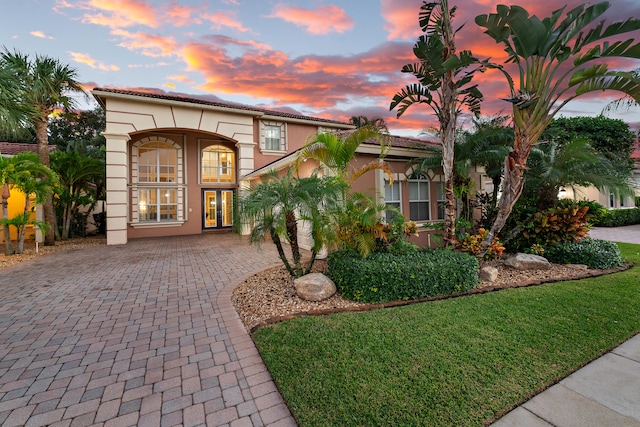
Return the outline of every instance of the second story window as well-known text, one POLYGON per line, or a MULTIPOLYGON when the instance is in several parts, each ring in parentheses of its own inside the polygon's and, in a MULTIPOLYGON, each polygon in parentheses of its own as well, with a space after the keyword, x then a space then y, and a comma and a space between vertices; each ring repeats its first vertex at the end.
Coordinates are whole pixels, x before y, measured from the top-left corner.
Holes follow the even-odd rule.
POLYGON ((286 125, 283 123, 272 121, 260 121, 260 147, 262 151, 271 152, 279 152, 279 154, 287 151, 287 146, 286 125))

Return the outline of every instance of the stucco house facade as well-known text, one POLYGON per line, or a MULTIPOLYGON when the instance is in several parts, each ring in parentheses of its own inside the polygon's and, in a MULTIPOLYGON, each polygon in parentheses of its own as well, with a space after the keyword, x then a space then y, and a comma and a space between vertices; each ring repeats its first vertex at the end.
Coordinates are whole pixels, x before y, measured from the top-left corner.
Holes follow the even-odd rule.
MULTIPOLYGON (((296 153, 315 133, 355 129, 352 125, 342 122, 241 105, 213 102, 198 99, 106 88, 96 88, 91 92, 106 112, 106 122, 107 240, 108 245, 126 244, 129 239, 209 233, 231 229, 233 222, 233 202, 238 193, 270 169, 283 170, 292 166, 296 153)), ((393 137, 392 148, 384 159, 394 172, 394 184, 389 186, 382 171, 369 172, 354 183, 354 190, 364 192, 399 208, 407 218, 422 222, 437 220, 442 217, 442 178, 434 174, 415 178, 407 168, 407 159, 429 154, 419 147, 436 142, 407 138, 393 137)), ((356 163, 366 163, 379 156, 380 146, 368 141, 360 146, 356 163)), ((417 243, 429 244, 428 231, 423 230, 417 243)), ((311 172, 315 165, 303 165, 302 174, 311 172)))
MULTIPOLYGON (((21 191, 8 185, 9 195, 7 200, 8 218, 13 218, 14 216, 23 212, 27 201, 27 196, 21 191)), ((7 157, 11 157, 23 152, 30 152, 37 153, 37 145, 26 143, 0 142, 0 155, 7 157)), ((43 210, 42 206, 35 203, 35 196, 29 195, 29 202, 31 210, 30 215, 31 220, 43 221, 43 210)), ((44 237, 40 229, 36 228, 31 224, 26 225, 25 240, 32 241, 43 242, 44 237)), ((9 230, 11 240, 17 240, 17 231, 15 227, 11 226, 9 230)), ((0 243, 5 243, 4 227, 0 227, 0 243)), ((53 152, 57 147, 53 145, 49 149, 53 152)))

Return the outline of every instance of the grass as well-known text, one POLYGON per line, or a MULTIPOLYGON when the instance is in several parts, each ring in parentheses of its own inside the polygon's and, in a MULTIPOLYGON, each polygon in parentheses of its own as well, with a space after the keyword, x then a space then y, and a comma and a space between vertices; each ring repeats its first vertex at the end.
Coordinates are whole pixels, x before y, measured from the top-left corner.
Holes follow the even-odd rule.
POLYGON ((488 423, 640 331, 640 245, 619 244, 625 258, 636 266, 624 272, 584 280, 555 283, 366 312, 299 318, 262 328, 254 333, 254 339, 291 412, 301 426, 368 425, 482 426, 488 423))

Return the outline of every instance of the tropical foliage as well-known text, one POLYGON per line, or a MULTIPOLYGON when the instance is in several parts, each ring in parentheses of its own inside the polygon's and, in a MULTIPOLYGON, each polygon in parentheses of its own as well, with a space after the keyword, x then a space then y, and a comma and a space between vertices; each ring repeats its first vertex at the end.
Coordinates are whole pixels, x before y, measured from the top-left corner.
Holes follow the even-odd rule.
MULTIPOLYGON (((104 188, 105 165, 102 160, 84 155, 76 151, 55 151, 51 158, 51 167, 58 174, 59 184, 54 188, 55 196, 55 202, 58 212, 58 217, 61 228, 61 240, 69 239, 72 222, 75 218, 89 214, 87 213, 80 214, 81 207, 95 204, 99 194, 104 188)), ((82 232, 86 223, 82 221, 82 232)))
POLYGON ((402 72, 412 74, 420 83, 407 86, 395 95, 389 109, 399 108, 396 116, 400 117, 413 104, 427 104, 439 120, 439 132, 442 142, 442 165, 445 181, 445 197, 446 201, 444 238, 446 245, 455 241, 455 224, 454 165, 457 118, 464 107, 478 117, 480 113, 480 104, 483 97, 476 84, 472 84, 473 74, 493 66, 486 60, 480 61, 468 50, 456 52, 455 37, 458 30, 453 31, 452 22, 456 11, 455 7, 450 8, 447 0, 442 0, 435 2, 423 2, 419 15, 419 25, 424 34, 418 38, 413 51, 419 62, 403 66, 402 72))
POLYGON ((56 176, 48 167, 41 165, 37 155, 31 152, 24 152, 11 157, 4 157, 0 155, 0 187, 2 187, 2 217, 0 221, 4 229, 5 241, 5 254, 10 255, 14 254, 8 226, 15 226, 18 232, 18 239, 16 253, 22 253, 24 248, 25 235, 27 225, 35 225, 45 230, 46 225, 31 218, 32 207, 29 196, 34 195, 36 204, 41 203, 51 192, 51 187, 56 183, 56 176), (8 217, 8 206, 9 190, 12 186, 25 194, 25 205, 23 211, 12 218, 8 217))
POLYGON ((620 91, 637 101, 640 97, 640 81, 634 73, 612 70, 601 60, 616 57, 640 59, 640 46, 631 39, 609 42, 608 39, 640 29, 640 19, 632 18, 605 26, 604 22, 591 26, 610 6, 606 1, 592 5, 583 4, 565 12, 565 8, 558 9, 545 19, 541 19, 519 6, 498 5, 496 13, 477 16, 475 20, 496 43, 503 45, 508 56, 507 63, 516 65, 519 78, 517 82, 502 68, 512 96, 505 100, 512 104, 512 116, 515 130, 513 147, 505 159, 503 189, 500 199, 497 217, 482 247, 486 249, 504 226, 516 202, 522 193, 527 162, 532 149, 554 117, 567 103, 584 94, 606 90, 620 91))
MULTIPOLYGON (((12 52, 6 49, 0 54, 0 68, 14 83, 14 91, 7 92, 9 98, 8 103, 11 107, 17 103, 23 105, 22 109, 12 110, 14 114, 23 113, 17 118, 21 125, 28 125, 34 129, 38 146, 38 154, 41 164, 48 167, 50 163, 48 140, 48 122, 51 115, 58 107, 67 109, 74 105, 74 100, 68 95, 73 92, 84 93, 80 84, 77 80, 77 71, 53 58, 45 56, 37 55, 33 58, 16 51, 12 52)), ((45 235, 45 244, 53 245, 55 238, 55 215, 51 195, 48 195, 44 205, 44 215, 48 230, 45 235)), ((6 97, 2 91, 0 98, 6 97)), ((6 99, 0 102, 7 105, 6 99)))
POLYGON ((392 173, 384 162, 376 160, 370 162, 357 168, 353 167, 352 163, 357 154, 357 150, 361 144, 368 140, 376 141, 380 146, 379 158, 384 158, 390 147, 390 138, 385 129, 369 124, 350 131, 337 133, 333 132, 323 132, 313 135, 300 151, 296 160, 296 168, 300 167, 301 162, 312 159, 318 162, 321 168, 325 168, 333 174, 339 176, 345 183, 350 184, 367 172, 374 170, 382 170, 392 179, 392 173))
POLYGON ((296 178, 290 170, 280 178, 275 170, 265 175, 262 181, 249 190, 247 194, 241 197, 235 212, 236 217, 235 224, 237 232, 242 232, 244 227, 252 227, 249 237, 251 243, 259 244, 269 237, 276 247, 280 258, 291 276, 299 277, 310 272, 317 255, 325 245, 330 244, 334 234, 325 211, 331 211, 340 201, 345 188, 341 180, 330 177, 319 177, 315 174, 304 178, 296 178), (312 257, 304 270, 298 238, 298 225, 300 221, 307 223, 313 243, 311 249, 312 257), (284 243, 289 244, 293 261, 290 262, 284 251, 284 243))

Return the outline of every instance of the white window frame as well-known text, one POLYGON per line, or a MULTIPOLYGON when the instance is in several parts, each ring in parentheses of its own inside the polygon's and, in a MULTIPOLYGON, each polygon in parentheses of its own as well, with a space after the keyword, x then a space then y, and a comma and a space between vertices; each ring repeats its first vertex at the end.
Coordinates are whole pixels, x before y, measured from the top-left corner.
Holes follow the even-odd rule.
MULTIPOLYGON (((388 180, 384 180, 384 197, 385 205, 393 206, 398 208, 399 211, 402 215, 402 187, 400 181, 394 180, 390 187, 388 180), (395 194, 393 190, 395 186, 397 194, 395 194), (391 198, 388 198, 389 194, 389 190, 390 192, 391 198)), ((388 222, 393 219, 393 214, 390 212, 385 212, 385 220, 388 222)))
MULTIPOLYGON (((202 141, 199 150, 199 181, 201 185, 218 184, 230 185, 236 183, 237 177, 236 166, 237 156, 234 150, 217 141, 216 142, 206 141, 202 141), (217 153, 217 173, 218 180, 216 181, 211 180, 205 181, 203 155, 205 151, 209 153, 217 153), (225 164, 220 161, 220 154, 223 153, 231 154, 231 165, 225 164), (223 173, 230 168, 232 172, 232 181, 221 181, 220 178, 223 175, 230 175, 227 173, 223 173), (221 147, 225 150, 208 150, 213 147, 221 147)), ((216 167, 211 167, 211 169, 215 169, 216 167)))
POLYGON ((185 222, 185 215, 184 154, 182 146, 174 141, 165 137, 151 136, 132 143, 131 172, 131 215, 130 222, 133 227, 164 226, 179 225, 185 222), (157 180, 152 182, 140 180, 140 149, 151 143, 161 143, 176 149, 175 181, 160 181, 160 175, 157 175, 157 180), (146 206, 144 202, 143 192, 150 194, 155 191, 156 200, 155 204, 157 213, 155 219, 143 219, 146 206), (175 206, 175 216, 163 218, 160 213, 163 206, 175 206), (170 194, 170 201, 166 201, 166 194, 170 194))
POLYGON ((287 130, 286 123, 273 121, 268 121, 260 121, 260 149, 263 154, 281 155, 286 152, 288 147, 287 140, 287 130), (276 150, 272 147, 267 148, 267 134, 269 128, 279 128, 280 138, 279 142, 279 146, 276 150))
POLYGON ((446 205, 445 184, 444 182, 436 182, 436 194, 437 220, 444 220, 445 218, 446 205))
POLYGON ((409 213, 409 218, 411 221, 420 222, 430 221, 431 219, 430 187, 430 180, 425 178, 418 178, 414 179, 408 179, 409 201, 410 210, 409 213), (411 206, 416 203, 426 203, 427 207, 427 218, 418 218, 414 219, 411 215, 411 206), (419 199, 412 199, 411 194, 411 190, 412 184, 416 184, 418 187, 418 197, 421 193, 420 188, 422 185, 426 185, 427 189, 427 198, 425 199, 417 198, 419 199))

